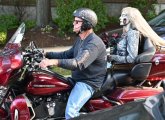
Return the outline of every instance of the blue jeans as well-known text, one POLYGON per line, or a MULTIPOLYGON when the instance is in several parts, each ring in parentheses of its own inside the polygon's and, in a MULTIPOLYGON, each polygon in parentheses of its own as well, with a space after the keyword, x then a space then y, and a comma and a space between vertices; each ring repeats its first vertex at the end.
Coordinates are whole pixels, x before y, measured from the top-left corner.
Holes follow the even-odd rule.
POLYGON ((79 112, 82 107, 92 96, 94 92, 94 89, 92 87, 85 83, 81 82, 77 82, 71 92, 68 100, 65 112, 65 116, 66 120, 79 116, 79 112))

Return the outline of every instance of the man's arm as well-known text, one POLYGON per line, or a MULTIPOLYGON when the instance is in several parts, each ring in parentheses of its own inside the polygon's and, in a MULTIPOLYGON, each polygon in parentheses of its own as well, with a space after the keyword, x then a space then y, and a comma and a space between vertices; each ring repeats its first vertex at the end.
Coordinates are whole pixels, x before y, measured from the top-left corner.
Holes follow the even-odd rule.
POLYGON ((51 59, 68 59, 73 58, 73 47, 69 48, 71 49, 61 52, 47 52, 45 55, 46 58, 51 59))
POLYGON ((48 66, 54 66, 52 65, 58 66, 59 62, 59 59, 68 59, 73 58, 73 53, 74 55, 73 50, 74 48, 73 47, 71 48, 70 49, 63 52, 47 52, 45 55, 46 58, 49 58, 47 59, 43 59, 40 63, 39 66, 43 68, 46 68, 48 66))
POLYGON ((77 69, 82 70, 88 67, 97 57, 99 52, 97 46, 93 44, 88 43, 88 44, 85 48, 81 50, 75 58, 71 59, 59 59, 58 62, 58 66, 64 68, 72 70, 77 69))

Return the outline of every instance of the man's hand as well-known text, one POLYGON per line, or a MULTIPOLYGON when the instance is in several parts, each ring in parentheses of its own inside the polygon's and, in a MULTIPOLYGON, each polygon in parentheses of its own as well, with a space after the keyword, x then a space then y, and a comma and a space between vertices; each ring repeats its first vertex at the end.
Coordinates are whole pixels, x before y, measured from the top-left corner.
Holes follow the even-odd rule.
POLYGON ((58 64, 58 60, 56 59, 43 59, 39 64, 40 67, 45 68, 48 66, 53 66, 53 65, 57 66, 58 64))

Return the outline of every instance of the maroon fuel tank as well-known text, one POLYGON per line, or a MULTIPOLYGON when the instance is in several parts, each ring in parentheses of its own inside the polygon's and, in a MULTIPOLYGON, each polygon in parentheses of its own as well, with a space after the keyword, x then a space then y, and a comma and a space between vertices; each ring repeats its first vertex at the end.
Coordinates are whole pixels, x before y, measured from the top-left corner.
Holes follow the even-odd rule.
POLYGON ((31 76, 30 78, 29 76, 30 82, 27 87, 27 92, 34 95, 49 95, 60 92, 65 91, 71 89, 71 87, 66 81, 64 78, 59 76, 47 73, 41 72, 33 72, 31 76))
POLYGON ((8 78, 10 78, 12 74, 11 73, 15 70, 21 68, 23 63, 21 52, 19 49, 19 45, 17 44, 9 44, 9 42, 3 50, 2 49, 2 54, 0 54, 0 85, 4 86, 8 85, 10 79, 8 78))

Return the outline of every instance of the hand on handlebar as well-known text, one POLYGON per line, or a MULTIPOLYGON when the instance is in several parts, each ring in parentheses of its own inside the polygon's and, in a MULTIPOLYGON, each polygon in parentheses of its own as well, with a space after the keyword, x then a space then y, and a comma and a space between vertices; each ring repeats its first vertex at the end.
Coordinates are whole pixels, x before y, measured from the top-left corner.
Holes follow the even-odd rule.
POLYGON ((48 66, 53 66, 53 65, 57 66, 58 64, 58 60, 56 59, 48 59, 46 58, 42 60, 39 64, 40 67, 42 68, 46 68, 48 66))

